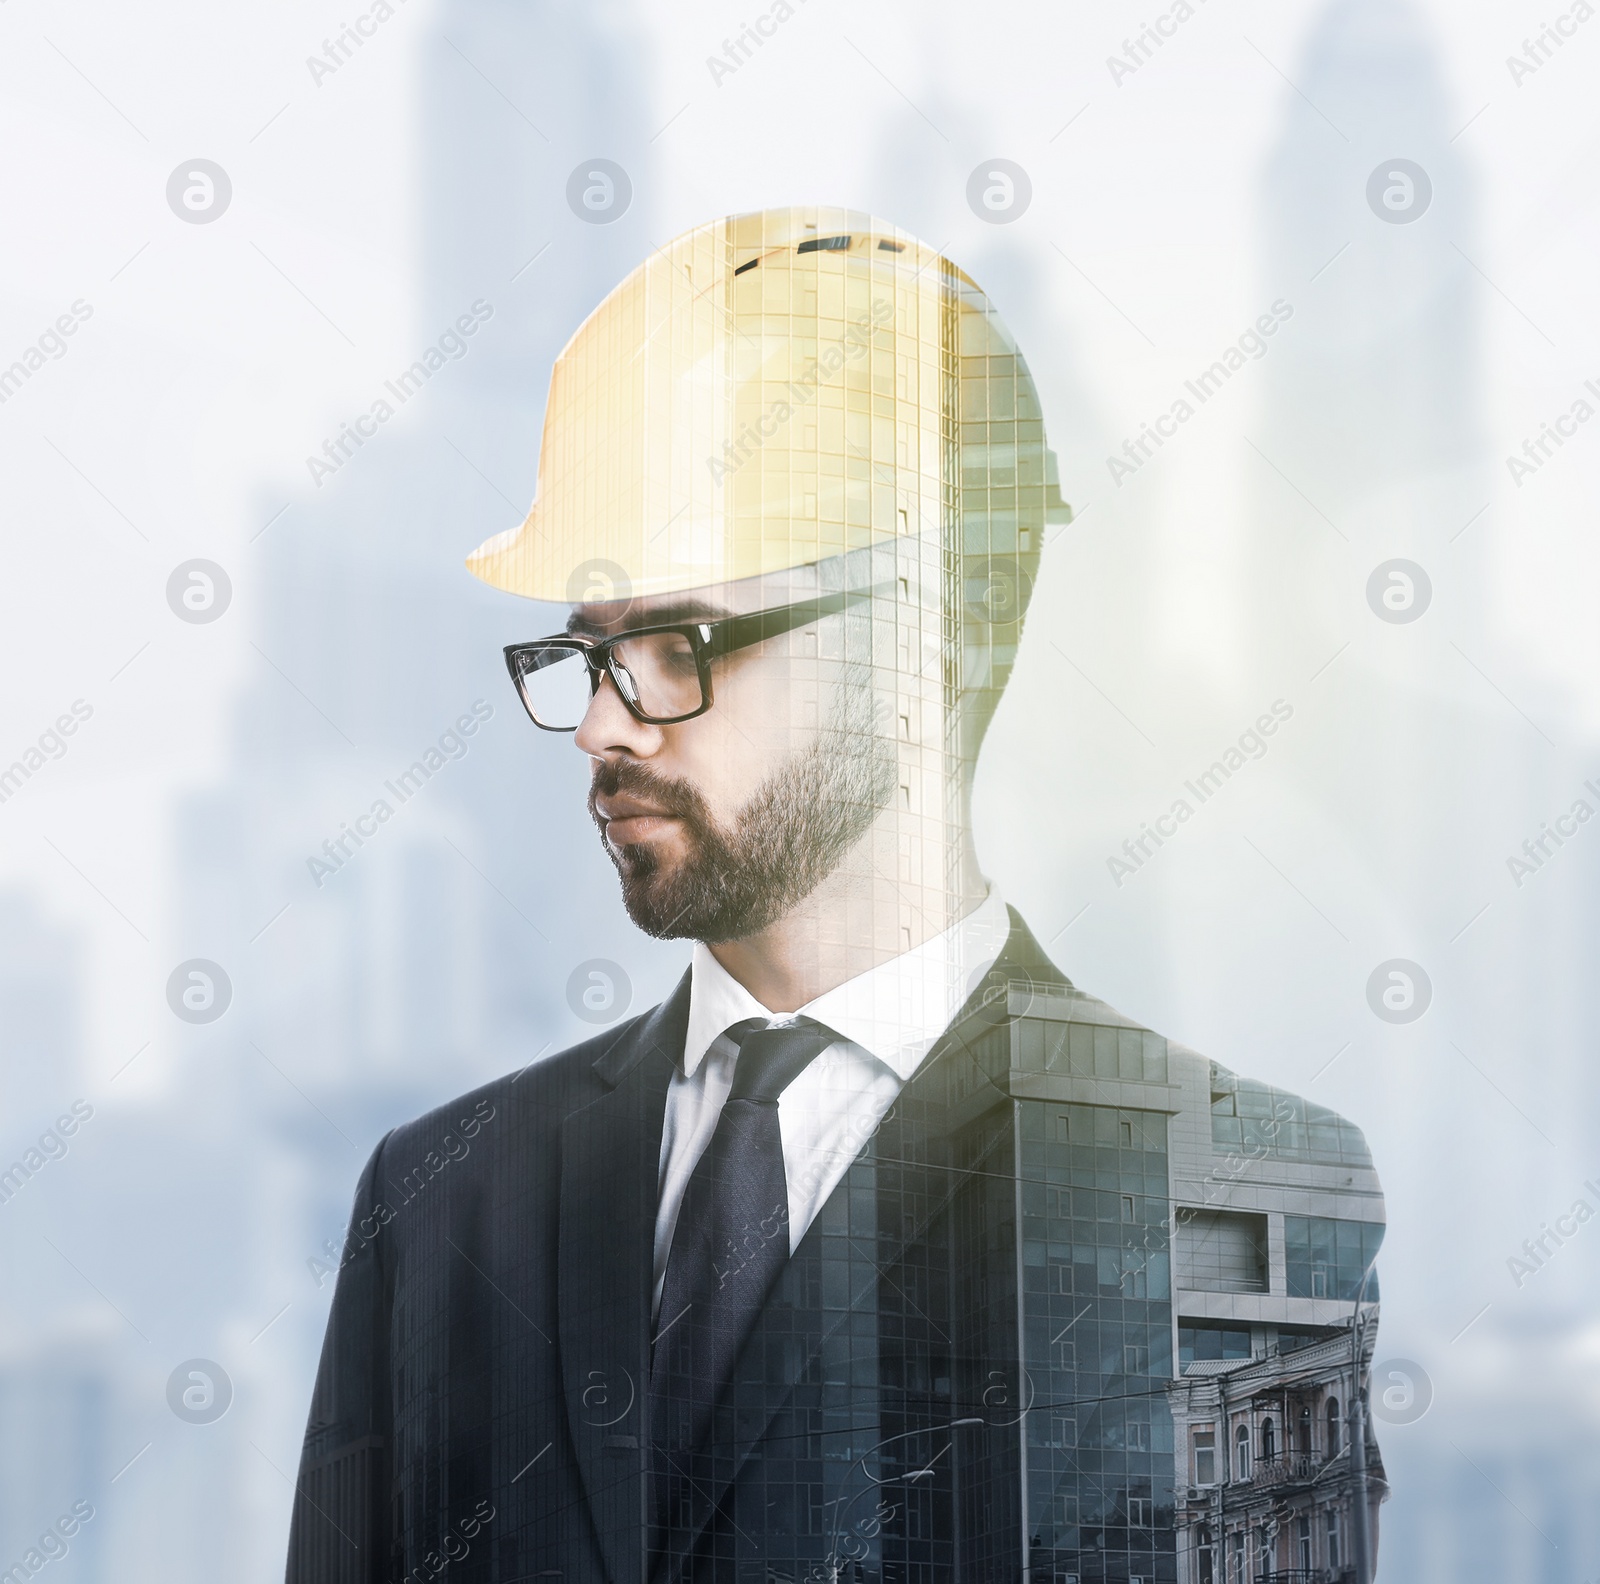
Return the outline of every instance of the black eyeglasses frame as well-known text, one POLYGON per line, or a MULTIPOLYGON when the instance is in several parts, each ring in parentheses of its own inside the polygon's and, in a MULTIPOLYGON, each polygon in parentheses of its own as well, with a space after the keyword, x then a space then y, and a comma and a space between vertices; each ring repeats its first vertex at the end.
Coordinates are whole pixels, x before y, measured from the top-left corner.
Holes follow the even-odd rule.
POLYGON ((601 639, 565 634, 504 646, 504 655, 510 677, 529 718, 541 730, 572 733, 578 726, 551 726, 536 717, 523 690, 520 678, 541 667, 526 662, 541 654, 580 654, 587 664, 592 698, 608 675, 618 695, 635 720, 648 725, 671 725, 694 719, 712 709, 714 699, 710 665, 714 660, 795 630, 871 597, 869 593, 852 591, 824 595, 785 606, 708 621, 670 622, 631 628, 601 639), (671 632, 687 638, 696 664, 702 702, 694 711, 667 717, 649 716, 629 694, 634 684, 612 652, 624 640, 671 632))

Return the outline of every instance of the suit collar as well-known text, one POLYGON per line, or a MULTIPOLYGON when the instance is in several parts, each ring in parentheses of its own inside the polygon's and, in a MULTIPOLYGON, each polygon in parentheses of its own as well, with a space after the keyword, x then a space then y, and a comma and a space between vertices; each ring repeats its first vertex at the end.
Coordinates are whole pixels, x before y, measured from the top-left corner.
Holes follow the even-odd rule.
POLYGON ((642 1017, 624 1026, 593 1064, 593 1071, 609 1087, 615 1088, 647 1055, 662 1054, 675 1065, 681 1057, 690 1003, 690 974, 687 970, 673 991, 664 1001, 642 1017))
MULTIPOLYGON (((1008 909, 993 887, 977 907, 940 934, 847 980, 801 1007, 798 1014, 818 1021, 889 1067, 902 1083, 908 1080, 961 1007, 973 985, 992 967, 1008 940, 1008 909)), ((717 1037, 742 1019, 775 1017, 723 968, 708 947, 701 944, 694 949, 688 1019, 682 1054, 683 1072, 691 1078, 717 1037)))
MULTIPOLYGON (((669 997, 641 1018, 623 1027, 592 1064, 594 1073, 609 1087, 614 1087, 650 1053, 663 1055, 673 1064, 681 1063, 690 1013, 693 970, 687 970, 669 997)), ((972 988, 969 997, 934 1048, 943 1050, 953 1031, 966 1023, 979 1008, 1004 999, 1007 985, 1020 984, 1033 988, 1072 989, 1071 981, 1048 958, 1015 908, 1005 908, 1009 927, 1004 946, 992 966, 972 988)))

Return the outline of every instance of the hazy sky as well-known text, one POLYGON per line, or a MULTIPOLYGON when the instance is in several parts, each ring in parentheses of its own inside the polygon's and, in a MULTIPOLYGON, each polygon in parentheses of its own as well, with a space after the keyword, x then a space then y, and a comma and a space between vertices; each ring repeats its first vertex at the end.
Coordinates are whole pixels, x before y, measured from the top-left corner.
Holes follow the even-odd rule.
MULTIPOLYGON (((1433 1248, 1451 1195, 1482 1197, 1449 1286, 1431 1268, 1384 1279, 1391 1302, 1416 1294, 1400 1336, 1446 1338, 1583 1172, 1520 1132, 1498 1154, 1515 1195, 1463 1162, 1447 1187, 1405 1145, 1422 1111, 1471 1151, 1500 1138, 1507 1111, 1463 1066, 1442 1101, 1419 1049, 1368 1025, 1323 1079, 1371 961, 1448 945, 1484 897, 1483 954, 1439 975, 1457 996, 1450 1024, 1487 1070, 1566 1149, 1590 1116, 1510 1034, 1491 979, 1495 964, 1539 956, 1550 977, 1517 995, 1573 984, 1592 961, 1591 854, 1513 894, 1503 859, 1600 772, 1600 565, 1594 534, 1600 416, 1518 482, 1504 460, 1577 403, 1600 404, 1595 117, 1600 21, 1571 21, 1572 7, 1476 0, 1420 4, 1442 84, 1442 146, 1463 176, 1408 233, 1458 254, 1473 294, 1466 375, 1481 441, 1447 489, 1477 491, 1456 529, 1423 522, 1441 488, 1435 463, 1398 457, 1385 494, 1349 497, 1342 547, 1324 532, 1333 502, 1260 455, 1278 352, 1249 367, 1229 405, 1164 448, 1158 468, 1120 488, 1105 463, 1281 295, 1313 309, 1373 240, 1400 245, 1378 215, 1320 280, 1273 279, 1270 159, 1289 125, 1326 137, 1330 167, 1361 173, 1412 151, 1384 146, 1305 77, 1308 35, 1326 6, 1236 1, 849 7, 836 0, 600 8, 610 41, 573 70, 634 74, 614 142, 573 132, 432 0, 399 0, 337 71, 308 68, 342 28, 386 5, 141 8, 9 0, 0 8, 1 359, 38 364, 0 407, 6 575, 0 579, 0 763, 22 753, 79 699, 93 713, 0 814, 0 881, 27 884, 90 945, 89 1073, 100 1083, 163 1025, 177 793, 208 784, 229 762, 234 700, 270 664, 256 647, 262 545, 316 490, 305 462, 440 331, 424 304, 418 58, 441 26, 512 142, 539 173, 531 196, 462 171, 492 201, 529 205, 542 250, 494 292, 538 292, 547 280, 595 303, 615 280, 573 281, 585 227, 564 201, 568 173, 595 156, 620 162, 634 189, 617 241, 627 256, 713 215, 796 200, 852 204, 906 224, 971 268, 1005 312, 1038 377, 1065 495, 1083 511, 1045 571, 1027 665, 997 729, 979 809, 996 868, 1055 930, 1095 906, 1063 948, 1096 991, 1207 1049, 1244 1045, 1258 1075, 1305 1087, 1363 1123, 1389 1183, 1399 1249, 1433 1248), (1281 691, 1294 689, 1306 740, 1268 757, 1238 813, 1137 890, 1109 888, 1104 853, 1281 691), (1309 622, 1355 644, 1319 695, 1307 664, 1285 681, 1249 642, 1265 513, 1329 583, 1309 622), (1495 816, 1447 843, 1474 791, 1442 792, 1395 737, 1371 762, 1337 760, 1346 725, 1383 711, 1386 682, 1438 701, 1440 737, 1414 743, 1421 760, 1494 739, 1482 791, 1495 816), (1415 777, 1407 838, 1428 854, 1399 904, 1383 885, 1393 848, 1356 841, 1338 806, 1376 776, 1415 777), (1380 629, 1365 613, 1364 578, 1385 553, 1430 564, 1442 597, 1430 626, 1380 629), (193 557, 227 569, 233 605, 215 625, 175 619, 167 579, 193 557), (973 170, 998 157, 1027 172, 1032 200, 1011 224, 986 224, 966 199, 973 170), (232 197, 214 222, 186 222, 168 203, 169 178, 203 160, 222 168, 232 197), (1252 831, 1332 923, 1325 974, 1316 919, 1238 844, 1252 831), (1003 808, 1062 808, 1035 863, 1003 808), (731 71, 707 63, 759 18, 772 36, 731 71), (1533 71, 1507 67, 1545 23, 1571 32, 1533 71), (1160 18, 1170 32, 1142 61, 1129 43, 1160 18), (1074 670, 1048 659, 1046 617, 1065 638, 1074 670), (1106 780, 1097 803, 1080 773, 1085 755, 1106 780)), ((1569 1327, 1560 1357, 1595 1393, 1597 1333, 1569 1327)), ((1576 1258, 1544 1296, 1593 1290, 1576 1258)), ((1487 1324, 1480 1375, 1506 1363, 1487 1324)), ((535 411, 549 370, 527 368, 535 411)), ((404 446, 402 423, 372 445, 404 446)))

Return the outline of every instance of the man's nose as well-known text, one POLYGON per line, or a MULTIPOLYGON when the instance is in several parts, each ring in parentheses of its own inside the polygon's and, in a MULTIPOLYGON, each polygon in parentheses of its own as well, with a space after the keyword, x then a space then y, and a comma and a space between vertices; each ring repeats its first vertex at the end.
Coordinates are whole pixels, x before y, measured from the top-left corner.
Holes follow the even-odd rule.
POLYGON ((648 757, 659 750, 662 740, 662 729, 638 721, 627 708, 609 672, 603 674, 574 736, 576 747, 591 758, 604 758, 609 754, 622 752, 637 757, 648 757))

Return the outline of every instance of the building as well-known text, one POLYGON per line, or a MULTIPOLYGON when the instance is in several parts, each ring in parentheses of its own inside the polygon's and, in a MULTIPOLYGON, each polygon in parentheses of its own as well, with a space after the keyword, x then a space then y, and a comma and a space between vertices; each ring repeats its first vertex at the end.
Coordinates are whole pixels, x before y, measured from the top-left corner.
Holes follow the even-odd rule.
MULTIPOLYGON (((1203 1327, 1180 1326, 1180 1379, 1170 1393, 1182 1499, 1176 1504, 1177 1584, 1213 1584, 1246 1579, 1274 1584, 1338 1584, 1355 1579, 1357 1477, 1351 1457, 1349 1415, 1352 1344, 1348 1331, 1308 1342, 1304 1331, 1280 1326, 1273 1341, 1262 1338, 1263 1328, 1222 1329, 1213 1323, 1203 1327), (1257 1344, 1265 1349, 1258 1357, 1202 1358, 1200 1351, 1242 1352, 1257 1344)), ((1377 1533, 1377 1507, 1387 1493, 1381 1462, 1369 1437, 1365 1464, 1370 1533, 1377 1533)), ((1371 1324, 1360 1349, 1363 1383, 1371 1366, 1371 1324)))
MULTIPOLYGON (((991 1385, 986 1399, 974 1379, 960 1395, 994 1427, 1008 1402, 1015 1410, 1014 1448, 1003 1461, 988 1439, 990 1478, 968 1488, 965 1533, 1026 1536, 1028 1550, 1009 1559, 1054 1584, 1242 1584, 1245 1579, 1318 1584, 1343 1578, 1350 1559, 1349 1320, 1383 1233, 1382 1197, 1360 1131, 1326 1109, 1234 1075, 1074 989, 1012 985, 1009 1050, 996 1045, 982 1057, 992 1087, 974 1097, 973 1148, 984 1131, 1010 1120, 1009 1180, 967 1190, 966 1217, 988 1216, 987 1236, 953 1227, 954 1330, 991 1385), (962 1283, 963 1266, 983 1270, 982 1291, 962 1283)), ((1000 1552, 963 1557, 972 1578, 1005 1575, 1000 1552)), ((1375 1448, 1368 1473, 1374 1506, 1386 1490, 1375 1448)), ((1374 1331, 1368 1306, 1362 1369, 1369 1365, 1374 1331)))
MULTIPOLYGON (((1186 1063, 1184 1106, 1172 1124, 1175 1273, 1176 1380, 1169 1391, 1175 1452, 1175 1523, 1179 1584, 1242 1584, 1245 1579, 1325 1584, 1353 1577, 1355 1475, 1350 1444, 1352 1318, 1363 1299, 1360 1371, 1365 1382, 1375 1333, 1376 1274, 1370 1274, 1384 1230, 1381 1194, 1361 1133, 1329 1111, 1206 1064, 1204 1093, 1192 1087, 1203 1071, 1186 1063)), ((1366 1455, 1372 1534, 1386 1486, 1375 1446, 1366 1455)))

